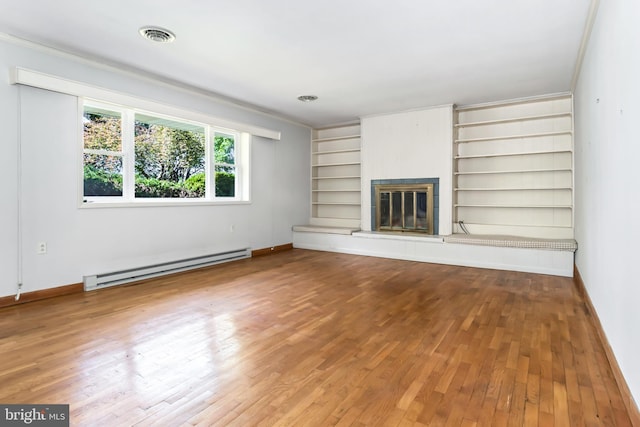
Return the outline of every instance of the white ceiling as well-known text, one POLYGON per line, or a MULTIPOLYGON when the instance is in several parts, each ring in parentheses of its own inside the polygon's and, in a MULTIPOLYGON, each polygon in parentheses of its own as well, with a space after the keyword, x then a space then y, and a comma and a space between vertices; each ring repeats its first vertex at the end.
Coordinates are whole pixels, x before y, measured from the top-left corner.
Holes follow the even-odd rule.
POLYGON ((135 69, 219 95, 317 127, 353 121, 362 116, 429 106, 455 103, 460 105, 569 91, 591 0, 324 0, 320 1, 288 0, 119 0, 99 1, 77 0, 0 0, 0 32, 118 66, 135 69), (156 25, 172 30, 177 36, 173 44, 157 44, 144 39, 137 32, 144 25, 156 25), (312 103, 302 103, 295 98, 305 94, 315 94, 320 98, 312 103))

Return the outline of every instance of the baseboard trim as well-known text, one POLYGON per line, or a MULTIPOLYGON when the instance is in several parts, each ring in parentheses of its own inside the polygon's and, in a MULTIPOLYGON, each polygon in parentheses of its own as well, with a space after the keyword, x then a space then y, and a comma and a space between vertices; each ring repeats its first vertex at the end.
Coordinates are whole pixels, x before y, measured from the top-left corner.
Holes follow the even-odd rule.
POLYGON ((640 427, 640 412, 636 403, 632 395, 612 350, 596 311, 591 300, 577 266, 574 265, 574 283, 578 291, 583 298, 585 302, 586 307, 589 312, 592 323, 599 337, 610 365, 613 374, 621 394, 629 416, 634 427, 640 427))
MULTIPOLYGON (((20 299, 16 301, 14 295, 0 297, 0 308, 46 299, 69 294, 84 292, 84 283, 77 283, 68 285, 45 289, 36 291, 28 292, 21 294, 20 299)), ((256 257, 268 255, 293 249, 293 243, 289 243, 267 248, 254 250, 250 253, 252 257, 256 257)))
POLYGON ((83 282, 74 284, 34 291, 21 294, 20 299, 16 301, 14 296, 10 296, 0 297, 0 308, 46 299, 69 294, 85 292, 83 282))
POLYGON ((256 257, 268 255, 293 249, 293 243, 289 243, 285 244, 272 247, 254 250, 252 251, 251 256, 256 257))

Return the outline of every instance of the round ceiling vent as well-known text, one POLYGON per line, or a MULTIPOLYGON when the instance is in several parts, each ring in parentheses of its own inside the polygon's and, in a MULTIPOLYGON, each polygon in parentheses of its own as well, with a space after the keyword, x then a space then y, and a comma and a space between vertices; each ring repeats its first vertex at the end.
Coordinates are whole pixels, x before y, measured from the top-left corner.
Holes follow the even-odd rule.
POLYGON ((159 27, 147 26, 139 29, 139 33, 145 38, 152 41, 160 43, 169 43, 175 40, 175 34, 168 30, 159 27))
POLYGON ((297 98, 297 99, 303 102, 312 102, 318 99, 318 96, 314 95, 302 95, 297 98))

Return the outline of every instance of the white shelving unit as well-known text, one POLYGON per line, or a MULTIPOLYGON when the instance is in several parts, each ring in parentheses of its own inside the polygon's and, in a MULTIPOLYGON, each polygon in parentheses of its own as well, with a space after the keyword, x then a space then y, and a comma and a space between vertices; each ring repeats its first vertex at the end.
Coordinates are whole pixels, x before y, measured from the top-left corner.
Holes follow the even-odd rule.
POLYGON ((313 134, 311 155, 312 209, 311 225, 337 227, 360 228, 361 186, 360 141, 360 124, 314 130, 313 134))
POLYGON ((525 237, 566 239, 573 238, 573 102, 570 94, 515 102, 457 108, 455 112, 454 129, 455 140, 454 159, 454 232, 462 232, 457 221, 463 221, 470 233, 519 235, 525 237))

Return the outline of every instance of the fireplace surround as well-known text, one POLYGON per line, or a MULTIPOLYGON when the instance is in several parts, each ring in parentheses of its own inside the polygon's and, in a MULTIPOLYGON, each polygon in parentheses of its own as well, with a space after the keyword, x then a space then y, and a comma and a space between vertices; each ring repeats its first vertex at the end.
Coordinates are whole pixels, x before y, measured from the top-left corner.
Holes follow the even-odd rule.
POLYGON ((406 232, 438 235, 439 209, 439 178, 418 178, 416 179, 379 179, 371 181, 371 230, 389 232, 406 232))

